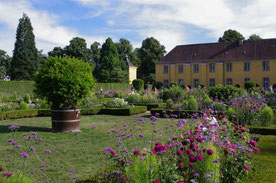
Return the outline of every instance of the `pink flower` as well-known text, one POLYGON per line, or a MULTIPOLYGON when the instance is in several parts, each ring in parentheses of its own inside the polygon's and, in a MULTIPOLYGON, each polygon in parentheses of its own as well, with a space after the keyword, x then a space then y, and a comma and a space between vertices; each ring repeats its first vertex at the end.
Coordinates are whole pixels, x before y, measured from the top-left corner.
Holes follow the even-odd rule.
POLYGON ((23 152, 18 155, 24 158, 27 158, 29 155, 25 152, 23 152))
POLYGON ((136 150, 135 152, 134 150, 134 155, 140 155, 141 153, 141 151, 140 150, 136 150))
POLYGON ((191 150, 189 149, 187 149, 186 152, 188 155, 191 155, 191 150))
POLYGON ((182 156, 183 154, 184 153, 180 150, 177 150, 177 154, 178 156, 182 156))
POLYGON ((253 151, 254 150, 258 152, 260 152, 260 149, 256 147, 253 147, 253 151))
POLYGON ((196 157, 192 156, 190 156, 190 162, 196 162, 196 157))
POLYGON ((13 175, 13 172, 5 172, 4 175, 5 176, 9 178, 10 177, 13 175))
POLYGON ((114 156, 116 156, 116 154, 114 150, 110 150, 110 153, 114 156))
POLYGON ((200 153, 199 155, 198 153, 197 158, 199 161, 203 161, 203 157, 200 153))
POLYGON ((208 155, 212 155, 213 153, 214 152, 210 149, 208 149, 207 152, 208 155))
POLYGON ((245 164, 243 168, 247 170, 250 170, 250 166, 246 165, 245 164))
POLYGON ((176 183, 184 183, 184 181, 182 180, 180 180, 176 183))

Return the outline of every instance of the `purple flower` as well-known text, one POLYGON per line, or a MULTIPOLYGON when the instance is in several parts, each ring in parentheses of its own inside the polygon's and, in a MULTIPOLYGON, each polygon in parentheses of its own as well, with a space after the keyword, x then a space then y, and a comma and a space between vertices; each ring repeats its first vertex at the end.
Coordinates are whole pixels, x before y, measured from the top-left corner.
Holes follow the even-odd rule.
POLYGON ((31 146, 31 148, 30 146, 31 151, 35 151, 35 148, 31 146))
POLYGON ((250 166, 246 165, 245 164, 243 168, 247 170, 250 170, 250 166))
POLYGON ((92 129, 96 129, 96 126, 92 126, 92 129))
POLYGON ((194 173, 194 177, 198 177, 200 175, 198 173, 194 173))
POLYGON ((177 150, 177 154, 178 156, 182 156, 183 154, 184 153, 180 150, 177 150))
POLYGON ((139 133, 139 137, 141 137, 141 138, 145 136, 141 133, 140 135, 139 133))
POLYGON ((25 152, 23 152, 18 155, 24 158, 27 158, 29 155, 25 152))
POLYGON ((196 162, 196 157, 192 156, 190 156, 190 162, 196 162))
POLYGON ((146 158, 140 157, 141 162, 142 161, 146 160, 146 158))
POLYGON ((107 134, 111 134, 111 131, 107 131, 107 134))
POLYGON ((14 147, 18 149, 22 147, 20 145, 16 145, 16 146, 14 147))
POLYGON ((25 133, 23 134, 21 135, 23 136, 27 136, 27 134, 25 133))
POLYGON ((213 163, 218 163, 220 161, 216 159, 216 160, 213 161, 213 163))
POLYGON ((13 140, 12 139, 8 139, 8 142, 13 142, 13 140))
POLYGON ((77 176, 75 176, 71 179, 74 180, 78 179, 77 178, 77 176))
POLYGON ((52 154, 51 150, 46 150, 43 152, 50 154, 52 154))
POLYGON ((199 161, 203 161, 203 157, 200 153, 199 155, 198 153, 197 158, 199 161))
POLYGON ((18 143, 14 141, 11 142, 12 145, 16 145, 18 143))
POLYGON ((70 173, 75 173, 75 168, 72 168, 70 171, 70 173))
POLYGON ((41 164, 40 168, 44 168, 45 166, 45 164, 41 164))
POLYGON ((141 153, 141 151, 137 149, 137 150, 134 151, 134 155, 140 155, 141 153))
POLYGON ((39 138, 38 141, 43 141, 43 139, 41 138, 39 138))
POLYGON ((35 136, 36 134, 36 132, 31 132, 31 135, 35 136))
POLYGON ((157 118, 156 116, 152 116, 151 115, 150 120, 154 121, 158 119, 157 118))
POLYGON ((20 128, 19 126, 13 125, 11 126, 9 126, 8 129, 11 130, 16 130, 20 128))

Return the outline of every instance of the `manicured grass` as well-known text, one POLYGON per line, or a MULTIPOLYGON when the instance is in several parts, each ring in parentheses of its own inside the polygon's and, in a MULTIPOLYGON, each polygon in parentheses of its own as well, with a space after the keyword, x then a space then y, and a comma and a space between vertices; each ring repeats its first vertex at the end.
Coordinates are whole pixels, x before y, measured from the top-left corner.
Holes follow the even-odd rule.
POLYGON ((261 152, 259 153, 255 153, 254 157, 253 158, 253 166, 254 168, 250 171, 249 176, 242 182, 245 183, 276 183, 276 137, 275 135, 273 136, 261 136, 260 138, 258 147, 259 147, 261 152))
MULTIPOLYGON (((38 181, 47 181, 47 178, 40 174, 31 174, 31 170, 35 169, 37 173, 38 170, 44 172, 51 177, 52 182, 69 182, 74 175, 69 172, 72 168, 76 168, 76 174, 80 179, 95 173, 100 169, 110 166, 103 155, 106 147, 111 146, 112 148, 116 148, 114 144, 118 139, 111 138, 111 135, 107 134, 107 131, 114 129, 120 130, 124 124, 128 125, 128 128, 138 128, 139 127, 134 126, 137 117, 142 115, 126 116, 98 115, 91 116, 81 116, 81 134, 65 133, 51 133, 50 130, 51 124, 50 117, 46 117, 22 119, 1 121, 0 124, 0 164, 8 171, 13 171, 13 157, 9 158, 5 157, 13 152, 13 147, 9 144, 8 139, 16 140, 22 147, 21 149, 16 149, 15 167, 22 167, 22 158, 17 155, 24 151, 30 155, 25 163, 24 174, 30 175, 38 181), (42 155, 41 162, 38 161, 33 152, 29 152, 30 142, 26 143, 25 138, 20 135, 27 133, 29 137, 31 131, 37 132, 37 138, 41 137, 45 140, 37 144, 31 144, 35 147, 38 156, 42 155), (12 133, 7 129, 11 125, 17 125, 21 127, 19 131, 15 133, 17 138, 13 137, 14 133, 12 133), (50 168, 40 168, 41 164, 49 164, 50 168), (43 151, 49 148, 52 152, 51 156, 43 151), (96 125, 96 129, 91 129, 92 125, 96 125), (114 124, 118 124, 118 126, 114 128, 114 124), (27 150, 23 148, 28 146, 27 150)), ((152 127, 149 120, 142 126, 145 137, 151 135, 152 127)), ((170 122, 170 119, 161 119, 157 121, 162 125, 158 125, 162 128, 163 124, 170 122)), ((148 143, 145 138, 135 140, 135 143, 148 143)), ((139 133, 141 132, 137 129, 135 133, 139 133)))

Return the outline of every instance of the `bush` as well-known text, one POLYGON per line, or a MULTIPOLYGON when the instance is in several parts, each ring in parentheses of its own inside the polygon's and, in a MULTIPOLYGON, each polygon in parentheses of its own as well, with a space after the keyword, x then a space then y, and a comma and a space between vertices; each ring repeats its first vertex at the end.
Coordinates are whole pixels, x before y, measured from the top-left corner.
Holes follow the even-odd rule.
POLYGON ((157 82, 156 81, 155 86, 158 90, 162 88, 163 86, 162 82, 157 82))
POLYGON ((89 94, 93 87, 95 82, 92 76, 92 68, 89 64, 82 61, 74 58, 64 57, 49 57, 48 59, 42 66, 34 78, 35 82, 35 88, 34 92, 41 98, 45 98, 48 103, 50 103, 53 108, 68 107, 74 107, 80 105, 82 99, 83 99, 89 94))
POLYGON ((170 85, 170 87, 173 87, 178 86, 177 83, 178 82, 171 82, 170 85))
POLYGON ((266 106, 264 110, 261 111, 261 126, 268 126, 272 124, 274 117, 273 111, 270 107, 266 106))
POLYGON ((159 98, 163 99, 163 101, 166 101, 167 99, 171 99, 175 102, 182 99, 185 94, 185 91, 181 88, 177 86, 175 87, 174 87, 167 89, 167 88, 163 91, 159 93, 159 98))
POLYGON ((230 121, 233 121, 234 117, 235 111, 234 109, 230 107, 230 109, 229 107, 225 113, 229 118, 230 121))
POLYGON ((126 107, 128 106, 128 102, 125 102, 124 99, 114 98, 116 99, 111 100, 106 103, 106 106, 110 108, 121 108, 126 107))
POLYGON ((30 110, 17 110, 4 112, 0 112, 0 120, 13 119, 24 118, 29 117, 33 117, 37 116, 38 112, 38 110, 36 109, 30 109, 32 110, 28 109, 30 110))
POLYGON ((21 110, 25 110, 28 109, 28 104, 24 102, 21 102, 19 106, 20 111, 21 110))
POLYGON ((24 99, 24 102, 29 103, 30 103, 30 98, 31 98, 29 94, 26 94, 23 99, 24 99))
POLYGON ((251 90, 255 88, 256 87, 256 83, 253 81, 249 81, 244 84, 246 85, 244 85, 246 90, 251 90))
POLYGON ((210 98, 207 94, 204 94, 204 99, 203 104, 207 107, 211 104, 212 100, 210 98))
POLYGON ((270 106, 276 106, 276 93, 266 93, 268 94, 264 94, 266 95, 264 96, 266 100, 267 105, 270 106))
POLYGON ((126 101, 127 101, 132 104, 135 103, 139 103, 140 102, 140 98, 141 98, 139 94, 129 94, 126 99, 126 101))
POLYGON ((188 100, 187 109, 190 110, 197 110, 198 108, 198 104, 195 98, 193 97, 195 96, 190 96, 188 100))
POLYGON ((143 90, 144 86, 144 81, 141 79, 136 79, 132 81, 133 86, 136 90, 140 91, 143 90))
POLYGON ((222 85, 215 85, 217 86, 209 87, 207 91, 209 96, 214 99, 218 99, 224 101, 228 101, 232 99, 233 97, 241 95, 241 94, 245 92, 240 88, 234 87, 231 85, 224 86, 222 85))

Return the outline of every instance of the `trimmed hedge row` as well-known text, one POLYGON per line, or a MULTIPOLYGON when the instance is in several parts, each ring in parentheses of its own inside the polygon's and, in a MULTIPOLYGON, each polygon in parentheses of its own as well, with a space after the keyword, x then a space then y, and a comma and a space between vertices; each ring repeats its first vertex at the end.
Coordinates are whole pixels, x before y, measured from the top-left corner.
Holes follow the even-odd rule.
POLYGON ((268 135, 276 135, 276 129, 272 128, 258 127, 249 127, 249 131, 250 129, 249 133, 253 134, 268 135))
POLYGON ((123 108, 103 108, 100 110, 100 114, 104 114, 117 115, 130 115, 142 113, 147 111, 147 107, 145 106, 133 106, 135 107, 123 108))
POLYGON ((159 104, 153 104, 155 103, 150 104, 138 103, 132 103, 133 105, 138 106, 146 106, 148 111, 149 111, 154 108, 158 108, 159 106, 159 104))
MULTIPOLYGON (((0 93, 6 94, 10 94, 9 95, 16 93, 15 92, 19 95, 23 96, 28 93, 29 94, 33 94, 34 85, 34 81, 2 81, 1 79, 0 84, 0 93)), ((95 92, 100 91, 101 86, 104 91, 113 90, 117 90, 126 91, 130 90, 131 86, 129 83, 96 83, 95 86, 94 90, 95 92)))
MULTIPOLYGON (((130 115, 142 113, 147 111, 147 107, 145 106, 133 106, 135 107, 123 108, 124 109, 118 108, 101 108, 97 107, 93 108, 87 108, 81 109, 81 114, 84 115, 106 114, 117 115, 130 115)), ((23 118, 34 117, 51 116, 51 110, 49 109, 30 109, 28 110, 17 110, 2 112, 0 112, 0 120, 13 119, 23 118)))
POLYGON ((166 115, 177 115, 177 117, 184 118, 189 118, 193 115, 198 114, 200 116, 203 114, 199 111, 191 110, 186 110, 180 111, 167 109, 161 108, 154 108, 152 109, 151 110, 151 114, 154 115, 157 113, 159 113, 159 117, 166 117, 166 115))

